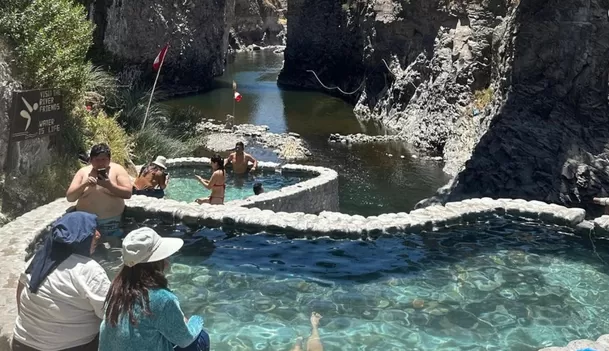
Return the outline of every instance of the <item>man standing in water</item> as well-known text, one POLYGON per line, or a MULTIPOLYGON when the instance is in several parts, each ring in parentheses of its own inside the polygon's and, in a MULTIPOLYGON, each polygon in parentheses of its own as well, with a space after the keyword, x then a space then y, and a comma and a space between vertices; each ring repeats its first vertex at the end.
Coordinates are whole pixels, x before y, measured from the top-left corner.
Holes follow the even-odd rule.
POLYGON ((71 184, 66 193, 67 200, 71 202, 77 201, 76 209, 97 215, 98 231, 105 237, 115 237, 119 238, 123 235, 120 227, 122 214, 125 207, 124 199, 129 199, 132 194, 132 187, 129 175, 121 165, 111 162, 111 151, 107 144, 102 143, 92 147, 89 160, 90 164, 80 169, 74 177, 71 184))
POLYGON ((257 169, 258 161, 249 154, 244 152, 244 143, 240 141, 236 143, 235 152, 231 153, 225 161, 225 166, 230 163, 232 164, 233 172, 236 174, 245 174, 249 172, 253 172, 257 169), (248 170, 249 162, 253 163, 252 164, 252 168, 248 170))

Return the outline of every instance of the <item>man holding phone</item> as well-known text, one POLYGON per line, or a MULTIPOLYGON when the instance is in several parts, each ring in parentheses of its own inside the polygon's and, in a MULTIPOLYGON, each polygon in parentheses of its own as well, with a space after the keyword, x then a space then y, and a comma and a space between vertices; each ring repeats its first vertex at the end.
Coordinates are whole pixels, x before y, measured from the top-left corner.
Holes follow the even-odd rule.
POLYGON ((92 147, 89 160, 90 164, 80 169, 74 177, 71 184, 66 193, 67 200, 71 202, 77 201, 75 209, 97 215, 98 226, 97 230, 104 236, 121 237, 123 233, 120 227, 122 214, 125 207, 124 199, 130 199, 132 192, 131 182, 127 172, 121 165, 111 162, 111 150, 107 144, 103 143, 92 147))

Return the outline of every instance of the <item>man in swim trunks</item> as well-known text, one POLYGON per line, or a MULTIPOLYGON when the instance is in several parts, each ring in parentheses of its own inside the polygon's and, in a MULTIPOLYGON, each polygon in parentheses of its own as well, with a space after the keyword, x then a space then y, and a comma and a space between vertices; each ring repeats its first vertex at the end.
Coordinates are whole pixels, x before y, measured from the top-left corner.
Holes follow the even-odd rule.
POLYGON ((249 154, 244 152, 244 143, 240 141, 236 143, 235 152, 231 153, 225 161, 225 166, 230 163, 232 164, 233 172, 240 175, 245 174, 249 172, 255 172, 258 164, 257 160, 249 154), (249 162, 253 163, 252 164, 252 168, 248 170, 249 162))
POLYGON ((71 202, 77 201, 75 209, 97 215, 98 226, 97 230, 105 237, 115 237, 120 238, 123 234, 120 228, 122 214, 125 207, 124 199, 129 199, 132 194, 132 187, 129 175, 122 166, 111 161, 111 151, 107 144, 102 143, 92 147, 89 160, 90 164, 80 169, 74 177, 71 184, 66 193, 67 200, 71 202))

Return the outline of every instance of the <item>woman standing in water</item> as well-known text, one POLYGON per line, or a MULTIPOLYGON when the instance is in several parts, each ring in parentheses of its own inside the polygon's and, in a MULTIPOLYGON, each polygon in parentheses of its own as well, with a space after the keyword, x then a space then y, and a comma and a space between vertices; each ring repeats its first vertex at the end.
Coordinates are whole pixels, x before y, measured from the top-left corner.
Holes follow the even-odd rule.
POLYGON ((226 177, 223 158, 216 153, 211 159, 212 174, 211 178, 207 180, 197 175, 194 175, 203 186, 211 191, 210 197, 200 198, 194 201, 200 204, 206 203, 223 205, 224 201, 226 185, 226 177))

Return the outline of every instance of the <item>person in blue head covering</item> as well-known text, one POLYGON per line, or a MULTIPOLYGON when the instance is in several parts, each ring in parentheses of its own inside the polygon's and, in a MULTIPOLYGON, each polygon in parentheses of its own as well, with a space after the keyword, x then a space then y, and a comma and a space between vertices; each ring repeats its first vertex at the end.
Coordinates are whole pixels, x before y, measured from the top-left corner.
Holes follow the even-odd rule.
POLYGON ((12 350, 47 350, 51 351, 68 350, 72 351, 83 350, 97 350, 99 326, 103 317, 103 305, 110 286, 109 278, 103 268, 91 257, 101 237, 97 229, 97 215, 78 211, 69 213, 58 219, 53 225, 50 233, 32 259, 27 263, 25 272, 21 275, 17 291, 18 314, 14 330, 12 350))

